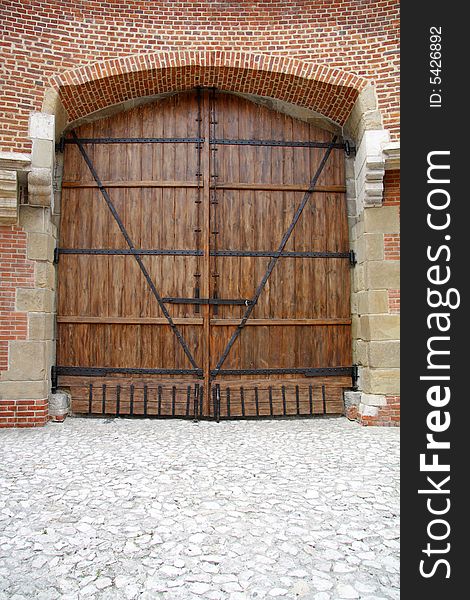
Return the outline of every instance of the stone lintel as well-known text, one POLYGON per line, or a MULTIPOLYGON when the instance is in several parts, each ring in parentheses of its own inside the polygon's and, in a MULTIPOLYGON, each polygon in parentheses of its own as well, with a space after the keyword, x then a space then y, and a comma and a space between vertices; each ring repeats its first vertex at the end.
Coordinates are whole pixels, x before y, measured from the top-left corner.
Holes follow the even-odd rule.
POLYGON ((0 169, 10 170, 15 171, 24 171, 30 168, 31 161, 31 156, 30 154, 15 152, 0 152, 0 169))

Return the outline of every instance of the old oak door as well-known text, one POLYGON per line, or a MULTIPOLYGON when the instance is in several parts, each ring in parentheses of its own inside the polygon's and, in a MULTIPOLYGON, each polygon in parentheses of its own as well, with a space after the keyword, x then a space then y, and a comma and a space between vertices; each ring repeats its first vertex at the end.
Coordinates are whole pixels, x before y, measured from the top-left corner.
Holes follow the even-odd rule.
POLYGON ((58 325, 57 366, 52 370, 55 383, 72 391, 74 413, 225 417, 316 414, 342 412, 342 389, 351 385, 350 261, 344 183, 344 145, 329 132, 234 95, 208 90, 199 90, 170 97, 85 125, 68 134, 64 141, 65 152, 58 261, 58 325))

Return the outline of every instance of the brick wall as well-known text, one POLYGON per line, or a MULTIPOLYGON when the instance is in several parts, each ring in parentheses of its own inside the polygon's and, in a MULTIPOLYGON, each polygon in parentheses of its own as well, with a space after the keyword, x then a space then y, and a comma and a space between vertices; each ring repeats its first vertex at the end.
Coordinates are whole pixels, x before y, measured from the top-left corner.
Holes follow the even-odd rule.
POLYGON ((15 306, 16 288, 34 287, 34 263, 26 258, 26 249, 27 241, 25 232, 18 227, 0 226, 0 254, 1 258, 0 265, 0 372, 6 370, 8 357, 8 342, 15 340, 25 340, 27 335, 27 316, 25 312, 15 312, 15 306))
POLYGON ((395 205, 400 206, 400 170, 389 170, 385 172, 384 185, 384 194, 383 205, 391 206, 395 205))
POLYGON ((388 235, 384 235, 384 260, 400 260, 400 234, 390 234, 388 235))
MULTIPOLYGON (((384 180, 384 197, 383 206, 400 206, 400 170, 390 170, 386 172, 384 180)), ((400 260, 400 234, 389 234, 384 236, 384 256, 385 260, 400 260)), ((388 289, 388 296, 389 311, 393 314, 400 314, 400 289, 388 289)))
MULTIPOLYGON (((8 365, 8 342, 26 340, 28 325, 26 312, 19 312, 15 311, 16 288, 30 288, 34 286, 34 263, 27 259, 27 235, 20 227, 0 226, 0 372, 6 370, 8 365)), ((17 400, 5 399, 0 396, 0 427, 28 427, 42 425, 48 420, 47 399, 23 399, 17 400)))
POLYGON ((48 399, 4 400, 0 399, 0 428, 15 427, 30 427, 43 426, 48 420, 48 399))
MULTIPOLYGON (((0 151, 31 152, 31 142, 27 136, 29 114, 33 111, 41 111, 47 89, 56 88, 71 120, 102 108, 131 98, 201 84, 270 96, 313 108, 343 125, 360 91, 369 83, 374 84, 384 128, 390 130, 393 141, 398 139, 399 95, 399 2, 395 0, 284 0, 196 1, 166 0, 121 2, 98 0, 77 3, 73 0, 11 0, 0 3, 0 52, 3 85, 0 90, 0 151), (166 63, 158 62, 162 53, 166 53, 166 63)), ((39 286, 41 306, 31 310, 47 313, 52 310, 47 304, 54 294, 51 282, 35 282, 34 263, 27 259, 26 235, 20 227, 0 227, 0 380, 7 366, 8 342, 22 344, 28 337, 26 312, 15 312, 15 289, 39 286)), ((33 381, 28 389, 35 390, 37 400, 28 400, 28 393, 21 388, 14 402, 0 398, 0 419, 6 426, 43 424, 47 419, 46 402, 38 382, 33 381)), ((385 183, 385 205, 399 204, 399 171, 387 172, 385 183)), ((391 261, 399 260, 398 235, 384 236, 384 259, 391 261)), ((388 292, 389 313, 399 313, 399 291, 391 288, 388 292)), ((395 414, 396 396, 390 396, 390 410, 381 410, 380 422, 395 414)), ((53 338, 49 334, 31 339, 39 345, 53 338)), ((43 255, 43 272, 51 258, 43 255)))
POLYGON ((388 297, 389 309, 390 313, 395 314, 399 314, 400 312, 400 290, 392 289, 391 288, 388 292, 388 297))
POLYGON ((0 52, 4 87, 0 104, 0 121, 3 125, 0 150, 28 150, 27 123, 29 111, 41 109, 44 93, 52 78, 70 69, 107 59, 161 51, 196 50, 221 50, 268 54, 274 57, 291 57, 351 73, 375 82, 384 125, 397 138, 399 110, 399 2, 395 0, 377 0, 373 2, 357 0, 258 0, 193 2, 180 0, 147 2, 131 0, 125 3, 98 0, 78 3, 71 0, 49 1, 13 0, 0 3, 0 52))
POLYGON ((388 395, 386 398, 386 405, 380 408, 377 416, 361 416, 360 421, 362 425, 370 425, 391 427, 400 425, 400 396, 394 395, 388 395))

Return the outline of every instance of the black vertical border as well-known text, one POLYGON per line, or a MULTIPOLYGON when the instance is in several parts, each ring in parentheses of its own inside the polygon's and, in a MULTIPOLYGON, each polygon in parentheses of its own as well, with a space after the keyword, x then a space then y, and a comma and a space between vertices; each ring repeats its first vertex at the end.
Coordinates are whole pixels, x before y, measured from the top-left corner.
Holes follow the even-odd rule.
MULTIPOLYGON (((470 275, 469 251, 470 239, 469 220, 470 188, 469 140, 467 114, 469 110, 467 52, 470 31, 458 3, 430 1, 423 3, 401 2, 401 213, 402 235, 401 247, 402 369, 402 452, 401 456, 402 486, 401 598, 413 600, 418 598, 451 600, 466 597, 464 576, 468 570, 466 544, 468 532, 467 464, 469 453, 467 444, 468 398, 465 382, 467 371, 470 375, 469 324, 466 316, 467 306, 466 281, 470 275), (440 452, 440 463, 450 461, 450 491, 451 509, 444 517, 452 527, 449 538, 441 542, 429 540, 426 529, 433 517, 426 509, 427 495, 418 495, 418 489, 430 488, 425 475, 419 468, 419 455, 426 450, 427 416, 431 408, 425 399, 429 383, 418 378, 427 372, 427 341, 430 335, 437 335, 427 328, 426 316, 434 310, 427 306, 427 270, 431 265, 426 256, 428 244, 435 248, 446 243, 451 247, 450 262, 438 261, 443 266, 450 265, 451 279, 447 287, 456 287, 461 293, 461 306, 455 310, 441 308, 436 310, 449 312, 452 324, 449 332, 441 335, 450 335, 450 375, 451 401, 445 409, 451 413, 451 427, 437 439, 451 441, 450 450, 440 452), (427 182, 427 153, 434 150, 450 150, 450 185, 446 186, 451 195, 451 225, 447 232, 434 232, 427 225, 427 194, 431 188, 427 182), (442 85, 430 85, 430 56, 429 39, 431 27, 442 27, 442 85), (425 558, 427 571, 439 557, 450 562, 450 578, 446 579, 446 568, 441 564, 433 576, 426 579, 419 574, 419 562, 425 558), (442 90, 442 108, 429 108, 429 97, 433 87, 442 90), (443 549, 449 541, 450 551, 444 554, 434 554, 429 559, 422 551, 429 541, 435 549, 443 549), (445 234, 452 236, 450 241, 443 240, 445 234)), ((436 472, 435 480, 440 482, 447 474, 436 472)))

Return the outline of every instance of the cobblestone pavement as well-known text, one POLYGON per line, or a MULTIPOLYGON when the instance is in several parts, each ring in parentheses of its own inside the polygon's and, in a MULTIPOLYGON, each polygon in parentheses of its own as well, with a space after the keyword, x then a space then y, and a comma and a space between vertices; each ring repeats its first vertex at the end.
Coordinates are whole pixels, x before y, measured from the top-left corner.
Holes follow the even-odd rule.
POLYGON ((39 430, 0 430, 0 600, 160 599, 221 599, 234 600, 272 598, 314 600, 360 599, 365 600, 399 600, 398 526, 398 429, 364 428, 343 418, 212 423, 200 422, 68 418, 63 424, 50 424, 39 430))

